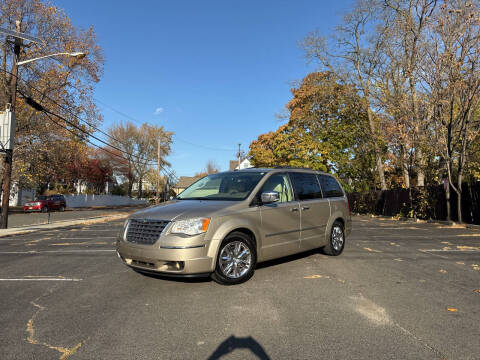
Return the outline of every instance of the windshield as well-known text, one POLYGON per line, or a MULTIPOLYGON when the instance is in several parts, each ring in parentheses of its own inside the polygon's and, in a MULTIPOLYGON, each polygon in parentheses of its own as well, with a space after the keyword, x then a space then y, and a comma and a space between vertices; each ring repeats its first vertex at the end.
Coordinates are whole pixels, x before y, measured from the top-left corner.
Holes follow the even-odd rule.
POLYGON ((35 199, 38 200, 46 200, 47 198, 47 196, 39 196, 35 199))
POLYGON ((266 173, 264 172, 227 172, 223 173, 213 174, 199 180, 183 191, 177 198, 181 200, 230 200, 237 201, 246 199, 260 180, 266 173))

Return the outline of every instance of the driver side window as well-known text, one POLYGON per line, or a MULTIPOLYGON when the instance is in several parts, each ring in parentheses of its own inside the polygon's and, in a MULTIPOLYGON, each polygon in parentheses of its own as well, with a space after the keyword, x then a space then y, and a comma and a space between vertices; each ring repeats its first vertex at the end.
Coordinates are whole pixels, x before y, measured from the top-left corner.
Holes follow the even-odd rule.
POLYGON ((287 174, 275 174, 270 177, 265 183, 262 188, 260 193, 272 191, 276 191, 279 195, 279 199, 278 203, 293 201, 293 194, 287 174))

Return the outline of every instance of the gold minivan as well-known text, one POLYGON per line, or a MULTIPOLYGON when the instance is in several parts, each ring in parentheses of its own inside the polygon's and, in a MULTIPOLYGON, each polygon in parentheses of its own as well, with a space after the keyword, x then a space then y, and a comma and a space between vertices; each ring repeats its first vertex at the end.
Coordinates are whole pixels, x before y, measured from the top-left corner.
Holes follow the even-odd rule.
POLYGON ((257 263, 321 247, 325 253, 334 256, 340 255, 344 249, 346 236, 351 232, 351 219, 347 197, 337 180, 331 175, 307 169, 291 168, 252 168, 242 170, 212 174, 199 180, 183 191, 177 198, 158 206, 150 207, 134 213, 126 220, 123 231, 117 242, 117 254, 123 262, 138 272, 155 273, 171 276, 210 276, 220 284, 238 284, 252 277, 257 263))

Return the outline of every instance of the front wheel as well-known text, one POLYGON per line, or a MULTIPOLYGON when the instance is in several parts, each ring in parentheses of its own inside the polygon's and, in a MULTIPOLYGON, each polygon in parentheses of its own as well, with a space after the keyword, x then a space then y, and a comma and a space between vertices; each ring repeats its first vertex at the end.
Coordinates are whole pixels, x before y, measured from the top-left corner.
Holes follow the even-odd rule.
POLYGON ((61 212, 65 211, 65 206, 61 205, 59 209, 60 213, 61 212))
POLYGON ((43 207, 41 210, 42 213, 47 213, 48 209, 47 207, 43 207))
POLYGON ((256 253, 256 249, 250 237, 244 233, 238 232, 233 232, 227 236, 221 244, 217 259, 216 268, 212 276, 213 280, 224 285, 233 285, 243 283, 252 277, 255 269, 257 258, 256 253))
POLYGON ((342 223, 338 221, 335 221, 332 226, 329 242, 323 249, 325 253, 332 256, 336 256, 340 255, 343 251, 345 244, 345 238, 344 227, 342 223))

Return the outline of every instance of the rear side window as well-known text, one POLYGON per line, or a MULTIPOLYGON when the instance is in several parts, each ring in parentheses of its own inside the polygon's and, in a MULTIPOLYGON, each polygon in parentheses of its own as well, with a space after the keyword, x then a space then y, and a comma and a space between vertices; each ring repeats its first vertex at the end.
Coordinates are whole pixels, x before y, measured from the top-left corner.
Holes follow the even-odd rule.
POLYGON ((320 182, 324 196, 328 198, 333 197, 343 197, 344 195, 342 190, 336 179, 334 177, 325 175, 321 175, 319 176, 320 182))
POLYGON ((313 199, 322 198, 322 194, 320 188, 320 187, 315 174, 305 173, 290 173, 291 178, 296 192, 299 200, 306 200, 313 199))

